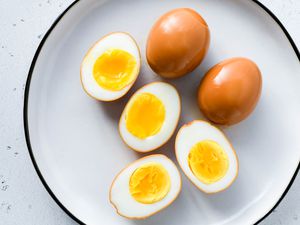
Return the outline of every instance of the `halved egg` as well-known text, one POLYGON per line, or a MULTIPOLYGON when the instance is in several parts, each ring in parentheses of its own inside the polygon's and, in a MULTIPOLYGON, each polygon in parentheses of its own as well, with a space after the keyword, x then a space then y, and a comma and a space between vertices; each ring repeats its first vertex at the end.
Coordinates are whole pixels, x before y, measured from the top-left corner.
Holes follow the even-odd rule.
POLYGON ((156 149, 168 141, 174 132, 177 125, 180 114, 180 106, 181 108, 180 98, 176 89, 170 84, 163 82, 153 82, 142 87, 131 97, 124 110, 120 118, 119 127, 120 134, 125 143, 134 150, 141 152, 148 152, 156 149))
POLYGON ((118 214, 125 217, 133 219, 143 219, 152 215, 164 209, 174 201, 178 195, 181 189, 181 176, 175 164, 167 157, 161 154, 157 154, 144 157, 130 164, 117 175, 112 183, 109 195, 110 201, 116 209, 118 214))
POLYGON ((98 100, 107 101, 112 101, 121 97, 127 93, 137 78, 140 70, 141 61, 140 56, 140 52, 136 42, 129 34, 121 32, 117 32, 106 35, 102 38, 93 46, 90 49, 84 58, 81 67, 81 79, 82 85, 87 94, 98 100))
POLYGON ((233 182, 237 176, 238 172, 238 160, 234 149, 231 144, 222 132, 217 128, 205 121, 196 120, 183 126, 178 132, 175 143, 175 150, 177 159, 179 164, 186 176, 190 179, 192 183, 205 193, 215 193, 223 190, 229 187, 233 182))

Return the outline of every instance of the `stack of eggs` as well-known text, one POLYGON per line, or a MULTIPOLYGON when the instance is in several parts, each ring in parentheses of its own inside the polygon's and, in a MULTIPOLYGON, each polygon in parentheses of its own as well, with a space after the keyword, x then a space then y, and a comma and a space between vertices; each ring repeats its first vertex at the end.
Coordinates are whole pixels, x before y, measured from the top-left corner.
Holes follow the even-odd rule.
MULTIPOLYGON (((193 71, 202 61, 208 51, 210 40, 210 32, 206 21, 193 9, 181 8, 170 11, 158 19, 149 34, 146 51, 147 60, 152 70, 164 78, 176 78, 181 77, 193 71)), ((159 154, 154 154, 142 158, 129 165, 117 175, 111 185, 109 199, 119 214, 128 218, 141 219, 152 215, 171 204, 177 197, 181 189, 181 176, 175 164, 166 156, 159 154)), ((238 162, 236 154, 231 144, 225 136, 219 129, 207 122, 199 120, 195 120, 181 127, 176 137, 175 146, 175 152, 178 163, 184 173, 195 186, 206 193, 215 193, 225 189, 232 184, 238 174, 238 162)), ((231 58, 217 64, 208 71, 200 83, 198 91, 198 105, 203 114, 214 124, 231 125, 242 121, 253 111, 260 96, 262 85, 261 72, 254 62, 245 58, 231 58)), ((120 119, 119 126, 120 136, 129 147, 139 152, 149 152, 158 148, 168 141, 176 129, 180 115, 181 103, 177 90, 170 84, 163 82, 153 82, 142 87, 132 96, 126 105, 120 119)), ((106 35, 101 39, 88 51, 81 65, 81 79, 84 90, 93 98, 103 101, 112 101, 120 98, 126 94, 133 85, 139 74, 141 63, 140 52, 136 42, 128 33, 116 32, 106 35)))

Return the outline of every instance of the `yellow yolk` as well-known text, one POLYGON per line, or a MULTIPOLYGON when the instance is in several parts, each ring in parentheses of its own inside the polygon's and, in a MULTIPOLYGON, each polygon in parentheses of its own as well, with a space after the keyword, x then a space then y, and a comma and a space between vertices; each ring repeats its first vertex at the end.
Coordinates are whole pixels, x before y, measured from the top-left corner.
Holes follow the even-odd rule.
POLYGON ((99 86, 103 87, 105 89, 113 91, 117 91, 122 89, 134 81, 136 77, 138 71, 136 59, 129 53, 125 51, 118 49, 109 49, 102 54, 96 61, 93 68, 93 75, 99 86))
POLYGON ((202 182, 207 184, 211 184, 219 180, 224 177, 228 170, 229 166, 229 161, 228 156, 219 144, 213 141, 209 140, 205 140, 200 142, 199 142, 192 147, 188 156, 188 160, 189 166, 195 176, 202 182))
POLYGON ((132 197, 137 201, 141 203, 147 204, 151 204, 159 201, 166 196, 170 189, 170 179, 169 175, 167 171, 161 164, 157 163, 148 163, 141 166, 134 171, 130 178, 129 185, 129 190, 132 197))
POLYGON ((141 139, 145 139, 158 133, 163 125, 165 118, 165 108, 161 100, 154 95, 149 93, 142 93, 135 97, 129 107, 126 113, 126 126, 128 131, 135 136, 141 139))

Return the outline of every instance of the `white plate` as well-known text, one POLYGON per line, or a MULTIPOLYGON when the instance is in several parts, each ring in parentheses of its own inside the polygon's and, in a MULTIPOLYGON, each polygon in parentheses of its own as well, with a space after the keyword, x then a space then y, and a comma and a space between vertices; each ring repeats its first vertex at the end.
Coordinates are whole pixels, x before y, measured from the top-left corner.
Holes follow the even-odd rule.
MULTIPOLYGON (((29 151, 37 171, 49 193, 64 210, 78 222, 91 225, 110 224, 137 225, 173 225, 248 224, 252 224, 262 219, 281 199, 295 176, 300 158, 300 140, 298 130, 300 126, 300 75, 299 54, 290 37, 274 15, 257 2, 248 0, 209 0, 191 0, 153 1, 141 0, 120 1, 82 0, 74 2, 57 20, 46 35, 37 51, 30 71, 26 88, 24 112, 25 130, 29 151), (183 189, 178 199, 169 207, 158 214, 143 221, 132 221, 118 216, 108 200, 109 187, 115 175, 127 164, 144 155, 133 152, 124 145, 119 136, 117 124, 125 103, 135 90, 149 81, 160 80, 149 68, 145 61, 145 45, 150 27, 161 14, 177 7, 192 7, 203 15, 210 27, 212 37, 209 52, 201 66, 191 74, 181 79, 169 81, 178 88, 182 98, 182 115, 180 124, 202 117, 196 105, 196 88, 205 71, 213 65, 226 58, 236 56, 244 56, 252 59, 260 66, 263 76, 263 92, 259 103, 254 113, 246 120, 237 125, 223 128, 235 147, 240 161, 240 169, 238 178, 228 190, 214 195, 203 194, 183 176, 183 189), (135 37, 142 50, 143 65, 139 79, 130 92, 122 100, 111 103, 103 103, 93 100, 84 93, 80 84, 79 67, 85 53, 94 42, 105 34, 112 31, 127 31, 135 37)), ((158 151, 174 159, 174 138, 158 151)))

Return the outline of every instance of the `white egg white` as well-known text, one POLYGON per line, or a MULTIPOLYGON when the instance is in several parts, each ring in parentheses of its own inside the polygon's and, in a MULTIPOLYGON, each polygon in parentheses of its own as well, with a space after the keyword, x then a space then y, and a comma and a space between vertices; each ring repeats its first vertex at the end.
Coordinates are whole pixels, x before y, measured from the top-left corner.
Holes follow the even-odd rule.
POLYGON ((230 186, 233 182, 237 176, 238 172, 238 160, 235 151, 230 143, 224 135, 220 130, 209 123, 204 121, 196 120, 192 122, 185 125, 181 127, 176 137, 175 146, 175 151, 178 162, 184 173, 189 178, 191 182, 201 190, 206 193, 215 193, 224 190, 230 186), (206 184, 200 181, 193 173, 189 166, 188 160, 188 156, 191 149, 194 145, 203 140, 209 140, 214 141, 219 144, 228 156, 229 162, 229 168, 227 172, 224 177, 214 183, 210 184, 206 184))
POLYGON ((134 82, 138 76, 140 68, 141 63, 140 56, 140 52, 136 42, 129 34, 122 32, 115 32, 107 35, 102 38, 95 44, 90 49, 84 58, 81 65, 81 80, 83 87, 87 94, 94 98, 98 100, 105 101, 112 101, 118 99, 127 93, 132 86, 134 82), (135 59, 137 63, 137 71, 133 82, 122 89, 117 91, 108 90, 102 87, 98 84, 94 78, 93 73, 93 68, 96 61, 104 52, 112 48, 126 51, 132 55, 135 59))
POLYGON ((165 208, 169 205, 175 200, 179 193, 181 189, 181 177, 179 172, 177 168, 173 162, 167 157, 163 155, 159 154, 155 154, 144 157, 134 162, 121 171, 115 178, 111 186, 110 191, 110 201, 116 209, 118 214, 125 217, 132 219, 143 219, 152 215, 160 211, 165 208), (131 196, 129 189, 129 184, 130 178, 134 171, 141 166, 147 163, 152 163, 150 162, 159 163, 167 170, 170 177, 171 184, 169 191, 165 197, 159 201, 152 204, 144 204, 137 201, 131 196))
POLYGON ((125 108, 121 116, 119 124, 119 128, 120 134, 124 142, 130 147, 135 150, 139 152, 148 152, 154 150, 158 148, 168 141, 174 132, 177 126, 180 114, 181 108, 180 98, 178 93, 176 89, 171 85, 167 83, 163 82, 154 82, 144 86, 137 91, 130 99, 125 108), (128 131, 126 125, 126 111, 129 105, 130 105, 130 101, 134 100, 135 96, 144 93, 149 93, 155 95, 162 102, 165 107, 165 120, 159 132, 152 136, 145 139, 141 139, 135 136, 128 131))

